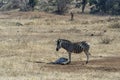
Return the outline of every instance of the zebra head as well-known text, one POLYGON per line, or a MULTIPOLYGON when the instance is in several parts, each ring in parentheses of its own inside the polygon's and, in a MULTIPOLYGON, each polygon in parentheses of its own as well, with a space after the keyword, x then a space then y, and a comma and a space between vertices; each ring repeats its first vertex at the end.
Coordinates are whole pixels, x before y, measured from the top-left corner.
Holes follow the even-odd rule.
POLYGON ((57 43, 56 52, 57 50, 58 52, 61 47, 62 41, 63 40, 59 39, 58 38, 57 43))

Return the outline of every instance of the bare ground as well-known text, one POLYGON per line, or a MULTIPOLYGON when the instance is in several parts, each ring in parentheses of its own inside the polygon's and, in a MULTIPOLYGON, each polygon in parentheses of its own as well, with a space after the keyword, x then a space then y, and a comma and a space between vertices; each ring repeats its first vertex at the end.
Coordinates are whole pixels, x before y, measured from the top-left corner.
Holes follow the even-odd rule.
POLYGON ((92 60, 87 64, 85 64, 85 61, 74 61, 70 64, 66 65, 56 65, 58 64, 54 65, 55 64, 51 65, 53 64, 47 64, 43 67, 48 68, 47 70, 52 71, 56 70, 54 71, 68 72, 72 72, 70 71, 75 72, 80 72, 80 71, 85 69, 90 70, 96 70, 94 71, 98 70, 112 72, 117 72, 115 71, 120 72, 120 58, 116 57, 111 57, 113 58, 108 58, 96 60, 92 60))

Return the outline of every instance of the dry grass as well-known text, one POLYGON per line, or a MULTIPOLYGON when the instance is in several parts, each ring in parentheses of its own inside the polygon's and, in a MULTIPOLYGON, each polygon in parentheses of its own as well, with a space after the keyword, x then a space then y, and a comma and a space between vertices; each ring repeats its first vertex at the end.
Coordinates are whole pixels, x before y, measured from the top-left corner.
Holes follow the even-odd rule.
MULTIPOLYGON (((62 49, 58 52, 54 51, 56 46, 55 41, 59 38, 63 38, 68 39, 72 41, 79 41, 86 40, 91 46, 91 47, 90 51, 93 57, 89 58, 92 60, 100 59, 101 57, 99 56, 106 57, 120 57, 120 41, 120 31, 116 29, 109 28, 108 26, 115 23, 114 20, 116 19, 120 19, 120 17, 102 16, 96 16, 84 14, 76 14, 75 16, 75 20, 70 22, 70 18, 68 14, 61 16, 52 14, 48 14, 41 12, 25 12, 27 13, 19 12, 3 12, 5 13, 0 13, 0 58, 0 79, 3 80, 114 80, 119 80, 120 71, 113 72, 109 72, 100 70, 94 70, 84 69, 79 72, 68 72, 53 70, 49 70, 49 68, 43 68, 45 67, 47 62, 50 62, 55 60, 60 57, 64 56, 67 57, 66 51, 62 49), (101 40, 101 37, 106 37, 106 34, 108 38, 113 39, 108 45, 104 44, 100 44, 101 40)), ((84 54, 78 55, 73 54, 72 57, 72 61, 84 61, 86 58, 84 54)), ((94 64, 95 67, 98 64, 94 64)))
POLYGON ((111 28, 115 29, 119 29, 120 27, 120 23, 118 22, 114 22, 116 23, 112 23, 112 24, 108 26, 111 28))

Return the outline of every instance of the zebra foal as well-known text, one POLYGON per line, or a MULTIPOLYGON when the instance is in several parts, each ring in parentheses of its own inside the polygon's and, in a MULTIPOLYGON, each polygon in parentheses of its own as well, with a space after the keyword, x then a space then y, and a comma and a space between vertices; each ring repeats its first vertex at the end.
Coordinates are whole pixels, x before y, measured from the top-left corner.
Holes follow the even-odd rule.
POLYGON ((78 42, 74 43, 68 40, 63 39, 59 39, 58 38, 57 43, 56 51, 59 51, 60 47, 61 48, 65 49, 68 53, 69 54, 69 58, 67 62, 63 63, 66 64, 71 63, 71 53, 79 53, 84 52, 87 57, 86 65, 88 62, 90 53, 89 52, 90 45, 89 47, 88 43, 85 42, 87 41, 78 42))

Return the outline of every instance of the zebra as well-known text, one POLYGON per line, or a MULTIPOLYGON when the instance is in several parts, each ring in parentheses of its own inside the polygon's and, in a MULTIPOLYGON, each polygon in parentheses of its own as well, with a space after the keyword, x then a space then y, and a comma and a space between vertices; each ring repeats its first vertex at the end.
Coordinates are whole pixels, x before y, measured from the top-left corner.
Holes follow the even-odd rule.
POLYGON ((71 63, 71 53, 79 53, 84 52, 87 57, 87 59, 86 64, 87 64, 89 59, 89 55, 91 55, 89 52, 90 45, 87 45, 89 44, 85 42, 87 41, 76 42, 72 42, 68 40, 64 39, 59 39, 58 38, 57 43, 56 51, 59 51, 60 48, 62 48, 66 50, 68 52, 69 56, 69 57, 68 61, 63 64, 67 64, 71 63))

